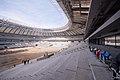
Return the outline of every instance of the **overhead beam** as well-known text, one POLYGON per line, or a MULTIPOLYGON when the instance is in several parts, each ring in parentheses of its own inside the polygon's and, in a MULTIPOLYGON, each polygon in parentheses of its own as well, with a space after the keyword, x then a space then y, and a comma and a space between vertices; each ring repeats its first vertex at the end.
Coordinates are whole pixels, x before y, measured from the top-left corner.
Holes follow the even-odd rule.
POLYGON ((82 8, 78 7, 72 8, 73 11, 89 11, 89 8, 87 7, 80 7, 82 8))
POLYGON ((78 24, 85 25, 85 22, 81 23, 83 22, 74 22, 72 23, 78 24))
POLYGON ((88 39, 96 34, 105 28, 108 27, 117 20, 120 19, 120 10, 117 12, 109 19, 101 26, 88 37, 85 39, 88 39))

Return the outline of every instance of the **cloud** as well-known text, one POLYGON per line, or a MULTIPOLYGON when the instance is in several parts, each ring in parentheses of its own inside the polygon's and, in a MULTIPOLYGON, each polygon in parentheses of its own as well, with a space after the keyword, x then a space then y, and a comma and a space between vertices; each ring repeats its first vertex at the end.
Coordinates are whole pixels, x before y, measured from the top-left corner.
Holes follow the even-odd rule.
POLYGON ((53 0, 52 1, 48 0, 28 0, 30 1, 26 0, 23 1, 19 0, 2 0, 1 2, 0 0, 1 5, 0 6, 0 15, 4 16, 17 21, 22 23, 30 25, 36 27, 34 26, 42 28, 44 27, 45 28, 50 28, 50 29, 59 27, 63 27, 68 21, 67 16, 66 18, 65 13, 64 15, 62 10, 61 12, 59 8, 58 10, 58 6, 60 8, 59 6, 53 3, 53 0))

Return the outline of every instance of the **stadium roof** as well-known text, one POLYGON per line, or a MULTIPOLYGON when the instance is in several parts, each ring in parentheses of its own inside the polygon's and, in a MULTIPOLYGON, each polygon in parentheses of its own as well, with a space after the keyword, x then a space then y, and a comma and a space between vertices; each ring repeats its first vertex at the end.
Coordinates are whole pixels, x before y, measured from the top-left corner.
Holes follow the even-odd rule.
MULTIPOLYGON (((52 6, 54 5, 57 9, 55 10, 58 10, 60 14, 63 14, 61 15, 65 16, 65 14, 68 21, 66 22, 68 23, 63 26, 59 28, 49 29, 43 28, 45 29, 35 28, 35 27, 33 28, 28 25, 18 24, 16 21, 12 22, 11 20, 5 19, 0 19, 0 31, 1 33, 5 33, 21 35, 37 36, 42 37, 42 36, 45 37, 62 37, 60 36, 66 37, 70 37, 74 39, 76 38, 74 37, 80 38, 78 39, 83 39, 83 36, 85 32, 85 29, 87 18, 89 11, 90 4, 90 0, 69 0, 71 1, 67 0, 56 0, 55 2, 52 0, 52 6)), ((48 8, 46 9, 45 6, 41 9, 45 9, 48 10, 49 12, 48 8)), ((27 4, 28 3, 22 2, 23 3, 27 4)), ((50 14, 54 14, 52 13, 47 13, 50 14)), ((53 17, 54 17, 54 15, 50 16, 53 17)), ((10 12, 9 10, 8 13, 10 12)), ((20 0, 16 0, 18 1, 20 0)), ((33 0, 29 0, 31 1, 33 0)), ((46 3, 48 3, 47 1, 46 3)), ((18 4, 17 2, 16 4, 18 4)), ((1 4, 0 6, 2 6, 1 4)), ((35 16, 34 18, 36 18, 35 16)))

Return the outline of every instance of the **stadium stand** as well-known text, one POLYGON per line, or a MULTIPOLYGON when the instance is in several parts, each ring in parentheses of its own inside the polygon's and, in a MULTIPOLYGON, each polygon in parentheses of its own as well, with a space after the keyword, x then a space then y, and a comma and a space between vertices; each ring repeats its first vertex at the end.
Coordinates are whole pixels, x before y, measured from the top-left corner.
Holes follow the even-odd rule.
MULTIPOLYGON (((46 58, 45 58, 38 56, 36 59, 30 60, 30 64, 18 64, 11 67, 4 70, 0 71, 0 80, 112 80, 114 79, 111 71, 108 70, 108 66, 104 63, 100 62, 93 53, 94 52, 90 52, 89 47, 93 47, 94 48, 108 51, 112 56, 112 58, 115 58, 118 53, 119 55, 120 49, 120 26, 119 28, 120 22, 120 5, 119 7, 120 0, 66 0, 56 0, 68 19, 68 23, 64 26, 62 28, 52 29, 47 29, 33 28, 29 26, 23 25, 13 22, 9 21, 9 19, 5 17, 1 17, 0 15, 0 59, 7 58, 11 61, 15 60, 17 58, 13 58, 9 56, 5 56, 9 54, 7 54, 2 53, 1 51, 7 51, 7 49, 18 48, 31 47, 35 49, 37 46, 49 44, 48 48, 49 47, 54 46, 62 46, 62 47, 59 51, 55 52, 53 52, 51 56, 46 58), (57 43, 61 43, 62 44, 57 44, 57 43)), ((13 51, 10 54, 14 53, 18 53, 13 51)), ((1 60, 0 64, 4 63, 4 61, 2 62, 1 60)), ((45 47, 46 51, 48 50, 45 47)), ((37 50, 41 48, 36 49, 37 50)), ((34 55, 29 55, 32 56, 34 55)))
POLYGON ((0 79, 3 80, 49 80, 47 79, 56 80, 80 80, 78 79, 87 80, 94 80, 95 77, 96 79, 97 80, 102 80, 106 79, 107 80, 111 80, 111 72, 107 71, 106 69, 107 69, 106 65, 103 64, 97 60, 93 54, 94 53, 90 53, 88 46, 83 43, 82 43, 74 47, 72 47, 62 52, 51 57, 50 58, 39 61, 34 61, 30 64, 25 65, 21 64, 17 66, 16 67, 5 71, 1 73, 0 74, 0 79), (79 45, 80 45, 82 46, 80 47, 79 45), (105 75, 107 76, 104 76, 105 75))

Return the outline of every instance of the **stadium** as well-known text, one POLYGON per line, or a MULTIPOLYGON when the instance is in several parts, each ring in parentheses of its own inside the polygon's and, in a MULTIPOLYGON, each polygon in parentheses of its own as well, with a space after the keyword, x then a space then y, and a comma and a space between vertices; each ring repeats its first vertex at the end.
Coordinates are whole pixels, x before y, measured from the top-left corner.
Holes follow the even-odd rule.
POLYGON ((42 2, 32 0, 28 1, 13 0, 13 1, 8 0, 8 2, 4 0, 0 2, 2 4, 0 7, 0 80, 113 80, 112 75, 112 71, 108 70, 109 64, 108 66, 107 61, 105 57, 105 61, 100 55, 98 59, 96 56, 97 50, 105 51, 110 53, 110 57, 115 58, 120 52, 120 5, 119 7, 120 0, 110 0, 112 1, 106 0, 46 0, 42 2), (53 20, 54 24, 61 23, 59 21, 63 21, 59 27, 52 28, 50 24, 44 23, 44 25, 37 25, 38 23, 42 23, 45 19, 50 21, 48 23, 53 20), (53 7, 59 12, 54 13, 54 10, 49 9, 49 5, 53 7), (44 19, 39 17, 45 11, 46 11, 44 19), (58 17, 55 21, 52 19, 48 19, 48 17, 53 18, 57 16, 58 17), (27 17, 18 14, 23 14, 24 12, 27 17), (60 12, 60 17, 55 14, 60 12), (21 18, 20 21, 14 18, 21 18), (16 10, 10 6, 14 6, 17 10, 16 10), (32 24, 32 19, 36 24, 32 24), (27 11, 28 7, 31 9, 27 11), (14 14, 12 16, 12 10, 14 14), (45 28, 47 24, 48 28, 45 28), (64 17, 62 20, 61 16, 64 17), (44 4, 48 6, 43 6, 44 4), (21 9, 25 9, 25 11, 21 9), (47 15, 47 11, 49 11, 47 15), (24 23, 28 21, 28 23, 24 23), (42 6, 44 7, 38 7, 42 6), (33 16, 33 18, 30 17, 33 16), (37 11, 38 8, 38 13, 37 11))

